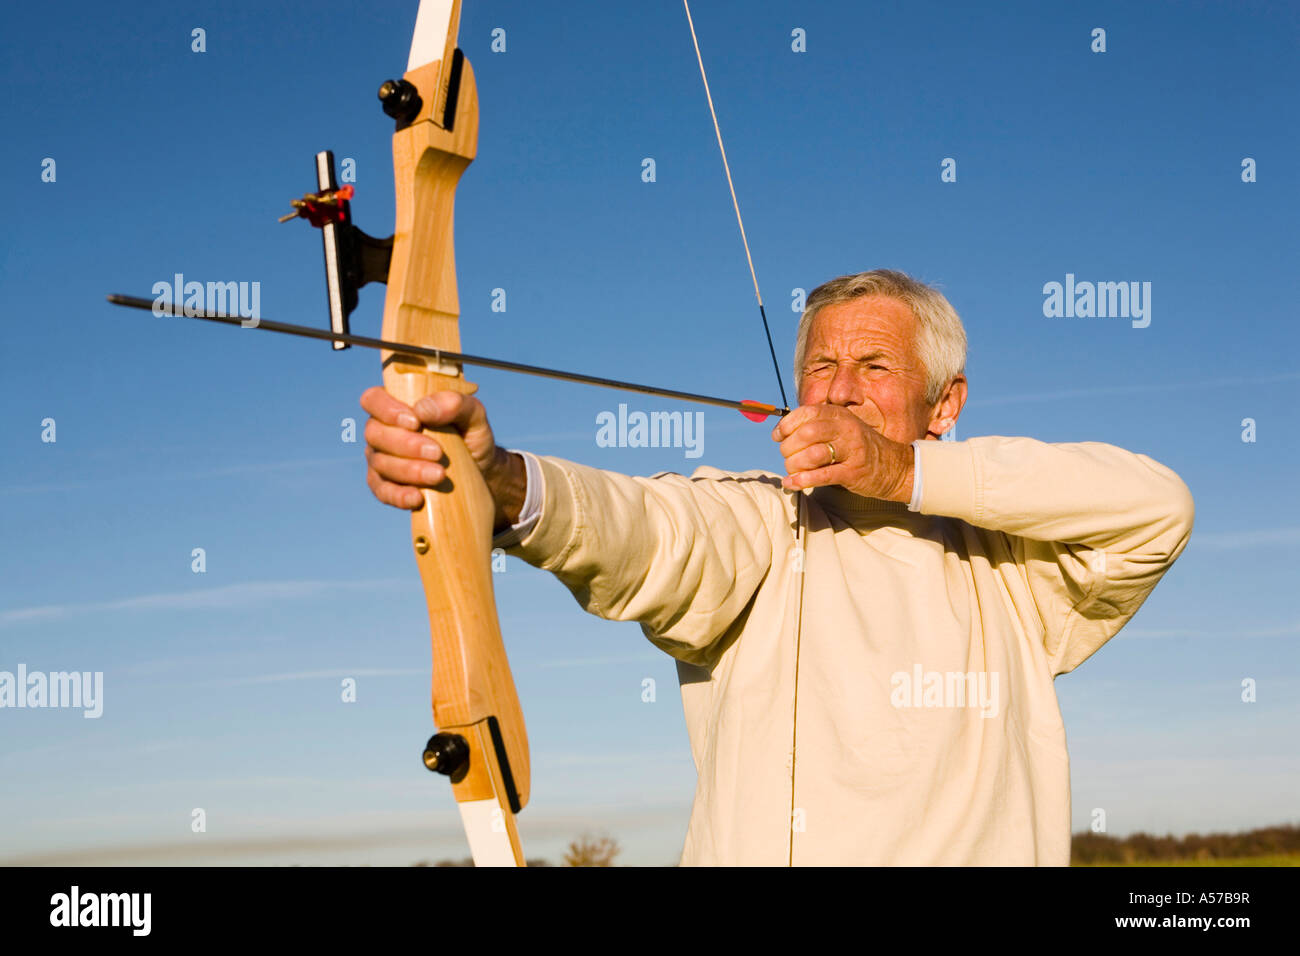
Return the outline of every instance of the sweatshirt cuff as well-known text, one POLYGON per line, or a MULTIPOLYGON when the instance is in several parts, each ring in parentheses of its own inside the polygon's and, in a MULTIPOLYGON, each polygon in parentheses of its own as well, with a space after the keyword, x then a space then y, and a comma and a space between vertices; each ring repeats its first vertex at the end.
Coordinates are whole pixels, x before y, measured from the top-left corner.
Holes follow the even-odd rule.
POLYGON ((920 447, 923 441, 918 440, 911 443, 914 450, 914 462, 913 491, 908 507, 909 511, 919 512, 923 491, 922 459, 920 447))
POLYGON ((983 505, 978 479, 974 450, 968 442, 930 440, 919 440, 915 444, 918 461, 917 472, 924 472, 925 480, 919 491, 914 489, 915 510, 923 513, 959 518, 977 526, 983 505))
POLYGON ((527 452, 505 449, 509 452, 519 454, 524 460, 526 475, 526 490, 525 499, 518 520, 509 528, 494 536, 492 542, 493 549, 505 549, 517 544, 532 531, 540 519, 545 486, 539 461, 533 454, 527 452))

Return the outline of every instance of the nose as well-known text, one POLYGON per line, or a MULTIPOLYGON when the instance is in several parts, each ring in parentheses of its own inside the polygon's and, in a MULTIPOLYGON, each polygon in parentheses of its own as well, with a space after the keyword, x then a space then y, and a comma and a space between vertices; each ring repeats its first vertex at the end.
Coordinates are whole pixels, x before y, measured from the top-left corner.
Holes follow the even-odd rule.
POLYGON ((837 364, 826 394, 826 403, 842 406, 848 406, 856 403, 858 392, 858 383, 853 369, 850 363, 837 364))

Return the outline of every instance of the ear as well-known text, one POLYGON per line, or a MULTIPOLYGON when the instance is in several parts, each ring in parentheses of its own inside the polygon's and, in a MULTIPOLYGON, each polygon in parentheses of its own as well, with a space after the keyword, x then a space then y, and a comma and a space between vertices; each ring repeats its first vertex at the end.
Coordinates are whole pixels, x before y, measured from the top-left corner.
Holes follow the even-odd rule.
POLYGON ((967 380, 964 375, 960 374, 950 382, 942 396, 935 406, 927 426, 927 433, 936 437, 941 436, 954 426, 966 402, 968 395, 967 380))

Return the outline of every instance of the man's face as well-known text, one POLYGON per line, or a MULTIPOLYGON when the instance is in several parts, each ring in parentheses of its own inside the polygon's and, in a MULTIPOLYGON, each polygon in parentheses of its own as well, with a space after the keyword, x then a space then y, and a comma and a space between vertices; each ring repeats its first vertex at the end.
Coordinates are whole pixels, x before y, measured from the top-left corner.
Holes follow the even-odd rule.
POLYGON ((875 295, 824 307, 816 315, 809 330, 799 395, 800 404, 830 404, 844 407, 885 437, 902 444, 925 437, 933 409, 925 404, 926 372, 916 352, 917 322, 907 304, 887 296, 875 295))

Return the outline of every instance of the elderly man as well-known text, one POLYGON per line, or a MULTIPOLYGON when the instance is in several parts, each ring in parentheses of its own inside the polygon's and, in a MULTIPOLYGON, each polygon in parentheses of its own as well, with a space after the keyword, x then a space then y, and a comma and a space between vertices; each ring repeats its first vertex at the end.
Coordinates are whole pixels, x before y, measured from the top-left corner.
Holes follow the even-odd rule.
POLYGON ((938 441, 956 421, 967 398, 965 333, 956 312, 940 293, 898 272, 880 270, 832 280, 811 293, 799 327, 795 364, 800 405, 773 429, 788 475, 700 468, 693 476, 634 477, 496 447, 483 407, 472 397, 443 392, 409 408, 376 388, 366 393, 369 484, 377 499, 400 508, 420 506, 419 488, 442 481, 441 452, 419 427, 454 423, 466 441, 497 503, 498 545, 559 577, 587 611, 608 619, 639 621, 649 640, 676 659, 698 781, 682 864, 862 865, 1068 864, 1070 856, 1070 789, 1066 738, 1052 679, 1079 666, 1129 620, 1185 547, 1193 524, 1194 500, 1177 474, 1148 457, 1102 443, 1049 444, 1017 436, 938 441))

